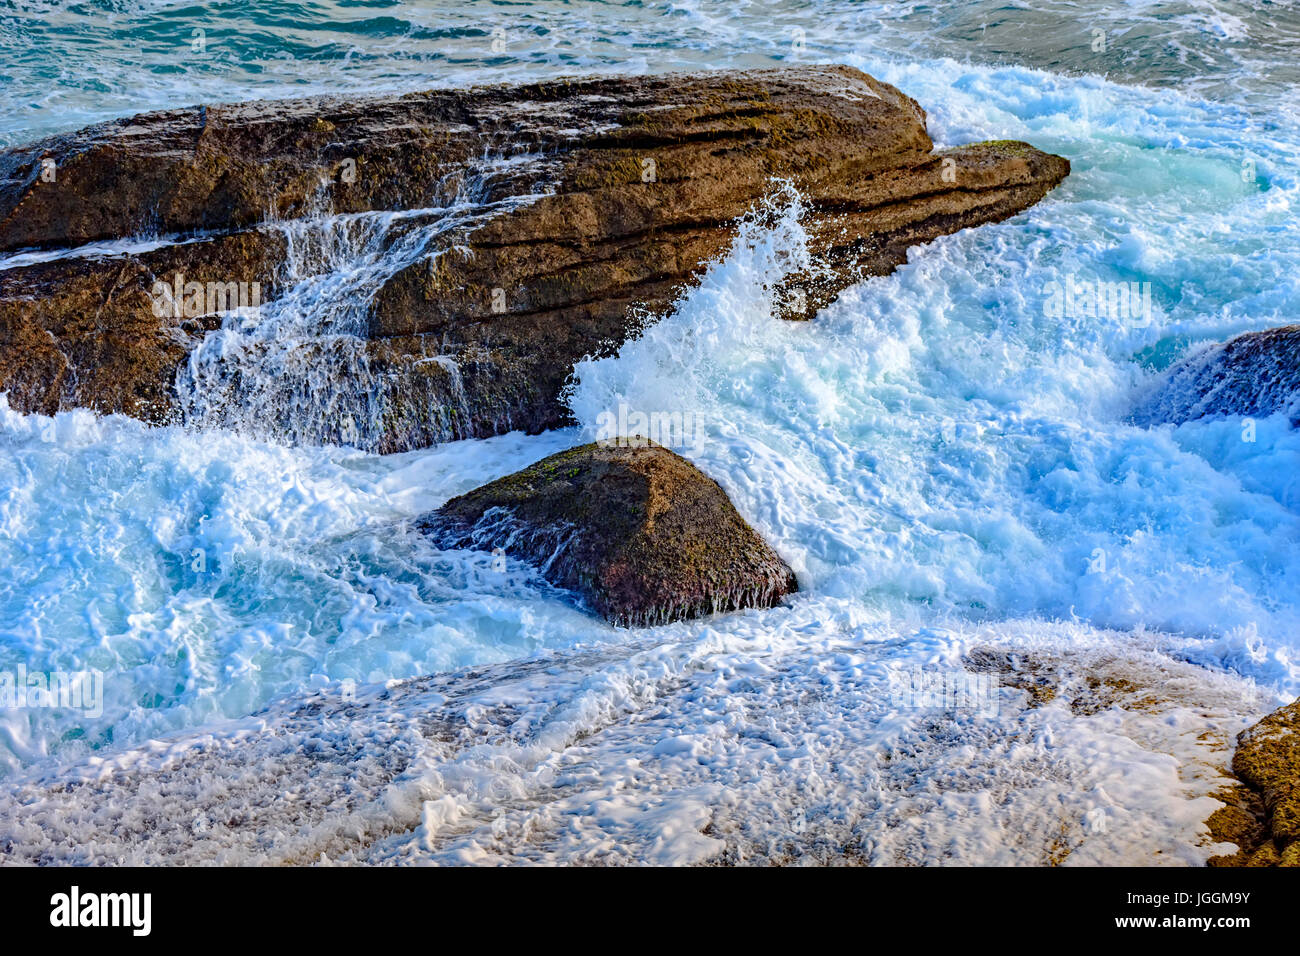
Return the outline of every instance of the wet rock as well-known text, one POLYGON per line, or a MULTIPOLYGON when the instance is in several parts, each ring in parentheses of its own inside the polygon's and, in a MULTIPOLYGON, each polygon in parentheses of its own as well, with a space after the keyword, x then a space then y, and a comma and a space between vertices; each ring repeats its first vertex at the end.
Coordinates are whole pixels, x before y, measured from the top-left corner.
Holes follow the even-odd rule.
POLYGON ((0 152, 0 251, 28 248, 56 248, 143 234, 183 234, 244 229, 270 218, 292 219, 327 207, 340 214, 376 209, 412 209, 436 204, 444 196, 446 177, 454 177, 485 144, 484 136, 516 129, 511 141, 543 148, 559 138, 559 133, 531 115, 516 98, 499 88, 473 92, 432 92, 389 97, 319 98, 200 106, 146 113, 100 124, 0 152))
POLYGON ((106 413, 121 412, 154 423, 173 418, 176 371, 195 344, 221 321, 208 305, 230 305, 244 297, 274 298, 277 280, 275 266, 283 254, 284 237, 265 231, 253 231, 171 246, 127 256, 82 256, 54 259, 22 268, 0 269, 0 390, 7 391, 10 405, 22 411, 52 414, 64 408, 85 407, 106 413), (200 285, 202 306, 193 297, 186 303, 185 286, 200 285), (159 282, 171 292, 157 296, 159 282), (232 289, 230 277, 241 277, 232 289))
POLYGON ((634 447, 597 443, 573 448, 449 501, 420 524, 441 548, 497 549, 538 567, 548 582, 577 593, 594 612, 619 625, 649 625, 744 608, 771 606, 798 589, 793 571, 741 517, 719 485, 672 451, 650 443, 634 447))
MULTIPOLYGON (((207 270, 219 280, 269 283, 283 272, 286 231, 257 226, 269 217, 282 224, 325 214, 404 213, 455 206, 455 226, 391 274, 379 270, 366 302, 368 320, 353 330, 375 375, 354 411, 368 421, 358 443, 385 452, 518 429, 536 432, 569 421, 561 394, 575 361, 611 352, 681 293, 706 262, 725 254, 740 219, 781 180, 800 191, 814 267, 789 276, 780 296, 786 318, 807 318, 853 281, 889 272, 905 260, 908 247, 969 226, 1005 219, 1038 201, 1068 174, 1068 161, 1010 141, 935 152, 920 105, 894 88, 848 67, 804 67, 781 70, 587 79, 361 99, 324 98, 164 111, 108 123, 0 153, 0 250, 59 249, 144 234, 199 235, 205 241, 98 259, 0 268, 0 385, 22 411, 82 405, 158 420, 178 404, 173 371, 196 337, 153 317, 143 296, 109 294, 87 319, 95 285, 110 291, 121 281, 207 270), (232 242, 245 244, 234 261, 223 250, 232 242)), ((252 376, 245 364, 228 375, 235 387, 252 376)), ((192 326, 214 326, 224 318, 207 314, 192 326)), ((397 244, 403 232, 395 225, 382 241, 397 244)))
POLYGON ((1240 335, 1227 342, 1200 350, 1172 368, 1156 394, 1138 410, 1134 418, 1145 424, 1168 422, 1177 424, 1200 418, 1218 416, 1251 416, 1264 417, 1280 412, 1289 414, 1294 425, 1300 418, 1300 324, 1240 335))
POLYGON ((1300 782, 1300 700, 1272 713, 1240 735, 1232 763, 1233 773, 1242 783, 1247 794, 1244 800, 1235 801, 1237 813, 1230 802, 1228 810, 1217 813, 1209 822, 1217 838, 1238 844, 1240 850, 1235 856, 1214 858, 1212 864, 1223 866, 1241 865, 1256 866, 1300 865, 1300 782), (1258 825, 1252 828, 1247 817, 1253 817, 1258 825))

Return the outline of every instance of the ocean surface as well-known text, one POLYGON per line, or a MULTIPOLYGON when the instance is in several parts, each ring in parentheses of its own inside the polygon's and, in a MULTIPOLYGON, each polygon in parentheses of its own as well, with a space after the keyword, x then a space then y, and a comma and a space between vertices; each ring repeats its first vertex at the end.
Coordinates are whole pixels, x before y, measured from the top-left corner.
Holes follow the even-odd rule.
MULTIPOLYGON (((807 324, 773 319, 771 288, 805 253, 798 198, 774 186, 770 205, 660 322, 614 357, 579 365, 570 400, 579 427, 533 437, 518 433, 382 457, 353 444, 277 441, 238 419, 160 428, 77 410, 51 418, 0 411, 0 671, 103 671, 103 713, 0 707, 0 785, 201 728, 218 728, 309 694, 540 657, 553 665, 527 681, 528 700, 567 728, 553 740, 540 730, 529 746, 556 753, 601 728, 609 745, 582 770, 604 784, 642 757, 659 765, 592 818, 609 836, 642 826, 644 858, 673 863, 706 859, 716 847, 697 825, 723 797, 688 775, 714 766, 713 787, 748 787, 750 813, 779 804, 800 759, 710 758, 710 739, 736 725, 776 737, 816 688, 829 695, 799 732, 870 749, 914 716, 889 705, 891 675, 954 663, 978 642, 1026 643, 1047 656, 1137 652, 1193 669, 1241 721, 1300 693, 1300 433, 1283 417, 1142 427, 1129 418, 1172 362, 1202 344, 1300 317, 1300 7, 1261 0, 878 2, 268 2, 249 4, 124 0, 73 3, 0 0, 0 147, 146 109, 255 98, 458 86, 572 74, 843 63, 868 71, 919 100, 938 145, 1011 137, 1070 158, 1074 173, 1040 204, 1007 222, 965 231, 912 251, 908 266, 852 288, 807 324), (590 618, 523 565, 495 566, 492 555, 433 550, 410 521, 454 495, 595 435, 600 414, 620 406, 697 415, 705 430, 683 453, 724 487, 740 511, 795 568, 802 590, 783 607, 629 633, 590 618), (1150 283, 1150 314, 1121 318, 1051 308, 1050 289, 1068 281, 1150 283), (652 688, 706 672, 717 680, 706 693, 656 695, 652 688), (662 737, 639 741, 617 712, 665 722, 662 737)), ((1130 736, 1064 714, 1074 752, 1060 754, 1062 792, 1088 793, 1126 778, 1185 862, 1205 858, 1182 845, 1204 815, 1138 792, 1130 736)), ((337 290, 363 310, 366 282, 398 261, 365 261, 362 239, 317 255, 297 298, 276 314, 294 334, 348 333, 337 290), (320 272, 351 280, 319 289, 320 272)), ((936 806, 926 839, 890 850, 890 861, 1017 861, 1016 847, 990 840, 973 783, 965 810, 936 806)), ((445 767, 417 801, 421 839, 469 813, 445 767)), ((869 807, 830 787, 816 804, 906 830, 902 803, 876 797, 869 807)), ((942 791, 943 751, 916 750, 917 778, 942 791)), ((212 384, 196 362, 182 384, 199 407, 212 384)), ((1116 861, 1133 835, 1099 843, 1089 859, 1116 861)), ((983 780, 1022 764, 1010 743, 983 780)), ((476 845, 441 851, 452 861, 477 861, 476 845)), ((1012 814, 1002 828, 1051 823, 1012 814)), ((407 245, 392 256, 420 257, 433 247, 407 245)), ((342 228, 322 215, 322 237, 342 228)))

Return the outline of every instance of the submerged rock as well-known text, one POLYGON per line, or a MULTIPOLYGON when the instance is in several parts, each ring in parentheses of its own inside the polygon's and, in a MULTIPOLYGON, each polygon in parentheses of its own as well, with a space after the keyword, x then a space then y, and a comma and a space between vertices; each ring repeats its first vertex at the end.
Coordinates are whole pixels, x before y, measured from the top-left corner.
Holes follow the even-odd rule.
POLYGON ((1159 390, 1134 416, 1143 424, 1180 423, 1199 418, 1217 416, 1266 416, 1285 411, 1295 425, 1300 418, 1300 324, 1240 335, 1227 342, 1198 351, 1171 369, 1159 390))
POLYGON ((447 502, 420 524, 440 548, 497 549, 537 566, 551 584, 576 592, 593 611, 619 625, 649 625, 742 608, 771 606, 798 589, 793 571, 739 515, 721 487, 683 458, 658 445, 625 446, 594 443, 567 450, 447 502))
MULTIPOLYGON (((705 263, 726 253, 739 221, 780 179, 802 195, 813 267, 793 271, 779 297, 785 316, 804 319, 854 281, 894 270, 911 246, 972 225, 1001 220, 1035 203, 1068 174, 1068 161, 1011 141, 934 151, 920 105, 896 89, 852 68, 821 66, 762 71, 582 79, 370 98, 326 98, 202 107, 145 114, 0 152, 0 250, 54 249, 61 258, 33 265, 0 262, 0 386, 23 411, 85 406, 155 420, 177 412, 230 425, 280 423, 324 387, 336 394, 320 422, 355 419, 361 428, 349 443, 387 452, 522 428, 534 432, 568 422, 561 390, 577 360, 610 353, 675 298, 705 263), (202 283, 259 283, 270 319, 258 324, 215 313, 158 315, 142 289, 180 276, 202 283), (177 373, 185 357, 222 323, 252 340, 246 349, 230 336, 202 364, 201 386, 177 373), (356 300, 344 323, 329 295, 295 298, 294 289, 327 273, 343 277, 333 295, 356 300), (356 341, 340 369, 312 357, 336 352, 318 341, 341 335, 356 341), (76 248, 144 234, 164 236, 148 250, 76 248), (309 368, 304 380, 268 389, 266 379, 309 368), (285 322, 276 305, 288 302, 300 321, 285 322)), ((301 440, 334 440, 314 426, 290 431, 301 440)))

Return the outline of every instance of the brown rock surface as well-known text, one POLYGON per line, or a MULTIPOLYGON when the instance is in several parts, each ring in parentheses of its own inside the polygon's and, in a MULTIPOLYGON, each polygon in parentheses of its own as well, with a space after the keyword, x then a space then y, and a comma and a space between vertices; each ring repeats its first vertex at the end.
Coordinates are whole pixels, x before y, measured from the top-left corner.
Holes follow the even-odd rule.
POLYGON ((635 447, 597 443, 572 448, 449 501, 421 523, 440 548, 498 549, 539 567, 549 583, 576 592, 596 613, 619 625, 649 625, 742 608, 771 606, 798 588, 794 575, 787 565, 740 516, 721 487, 676 453, 649 442, 635 447))
POLYGON ((785 70, 569 80, 357 100, 331 98, 207 107, 145 114, 0 153, 0 250, 65 247, 144 234, 201 234, 205 241, 92 260, 77 256, 0 270, 0 386, 23 411, 82 405, 156 420, 176 406, 175 368, 201 332, 222 321, 210 314, 184 328, 154 317, 140 291, 153 276, 261 282, 265 291, 284 278, 284 228, 256 225, 267 218, 436 208, 469 197, 483 209, 438 238, 435 248, 376 280, 364 327, 349 330, 363 341, 380 397, 358 405, 368 419, 357 442, 386 452, 518 428, 538 431, 567 421, 560 392, 576 360, 609 352, 637 330, 632 305, 660 311, 697 274, 702 264, 725 253, 739 219, 782 178, 802 193, 816 269, 787 278, 805 317, 862 276, 885 274, 905 260, 907 247, 968 226, 1003 219, 1035 203, 1068 174, 1069 162, 1020 143, 988 143, 935 153, 920 106, 897 90, 849 67, 810 67, 785 70), (54 160, 52 183, 42 178, 46 158, 54 160))
POLYGON ((1245 785, 1235 788, 1237 798, 1228 801, 1228 806, 1209 820, 1212 831, 1221 839, 1238 844, 1239 851, 1235 856, 1214 858, 1210 863, 1223 866, 1300 866, 1300 700, 1272 713, 1240 735, 1232 763, 1233 774, 1245 785))
POLYGON ((157 423, 172 416, 176 370, 193 346, 220 321, 210 314, 193 318, 156 315, 152 293, 155 282, 173 285, 177 273, 187 282, 224 283, 237 276, 259 284, 262 298, 274 295, 274 264, 283 253, 283 238, 268 232, 251 231, 124 256, 62 258, 16 269, 0 269, 0 390, 7 390, 10 405, 24 411, 51 414, 70 407, 87 407, 103 412, 119 412, 157 423))

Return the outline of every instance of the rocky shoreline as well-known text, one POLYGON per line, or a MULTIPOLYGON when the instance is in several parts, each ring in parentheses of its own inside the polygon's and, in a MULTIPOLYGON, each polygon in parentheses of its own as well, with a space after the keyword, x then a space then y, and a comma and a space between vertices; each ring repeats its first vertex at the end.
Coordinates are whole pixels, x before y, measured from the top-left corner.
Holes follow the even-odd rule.
MULTIPOLYGON (((187 420, 185 398, 208 414, 199 424, 247 424, 279 438, 337 441, 388 452, 519 429, 534 433, 569 422, 562 392, 577 361, 612 352, 729 246, 738 224, 781 182, 797 191, 811 262, 789 278, 780 298, 788 318, 807 318, 845 287, 904 263, 908 247, 972 225, 1001 220, 1035 203, 1068 174, 1069 162, 1014 141, 935 151, 919 103, 865 74, 842 66, 570 81, 350 101, 335 98, 147 113, 0 153, 0 252, 27 251, 0 269, 0 387, 18 411, 47 413, 78 406, 160 422, 187 420), (335 308, 340 280, 311 288, 324 268, 353 269, 366 284, 351 311, 335 308), (258 296, 251 321, 243 307, 250 286, 258 296), (299 430, 304 409, 314 412, 315 430, 299 430), (143 243, 142 227, 172 239, 143 243)), ((542 564, 611 621, 643 624, 774 602, 796 588, 792 572, 734 512, 721 489, 666 450, 628 452, 615 462, 607 450, 573 452, 598 480, 564 493, 606 504, 582 516, 584 546, 547 558, 570 529, 534 481, 525 495, 496 501, 502 482, 478 491, 476 515, 465 498, 448 504, 428 527, 444 542, 482 543, 483 511, 535 519, 501 547, 542 564), (676 499, 643 491, 668 479, 676 499), (640 515, 631 524, 609 521, 613 513, 640 515)))
POLYGON ((335 685, 274 704, 254 715, 20 776, 0 796, 0 862, 9 865, 463 865, 544 864, 611 865, 1200 865, 1223 848, 1202 822, 1213 812, 1235 734, 1260 707, 1259 695, 1150 647, 1082 642, 1067 651, 1005 640, 997 626, 947 641, 928 629, 907 633, 827 631, 792 608, 776 608, 769 627, 745 641, 728 641, 700 621, 690 639, 663 640, 651 631, 564 652, 351 689, 335 685), (942 706, 899 707, 897 683, 885 678, 899 639, 949 653, 972 676, 997 674, 999 718, 991 720, 942 706), (979 838, 964 840, 962 817, 978 826, 979 838))
POLYGON ((1212 833, 1219 841, 1238 845, 1238 853, 1211 858, 1211 866, 1287 867, 1300 866, 1300 700, 1272 713, 1239 735, 1237 748, 1232 760, 1232 771, 1238 782, 1227 787, 1219 794, 1225 805, 1206 821, 1212 833))

